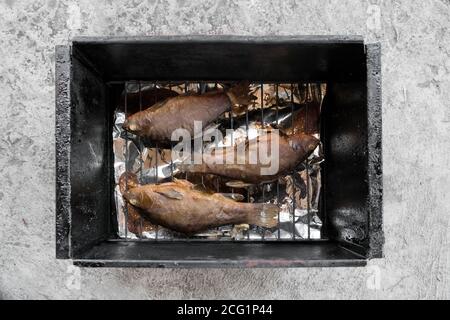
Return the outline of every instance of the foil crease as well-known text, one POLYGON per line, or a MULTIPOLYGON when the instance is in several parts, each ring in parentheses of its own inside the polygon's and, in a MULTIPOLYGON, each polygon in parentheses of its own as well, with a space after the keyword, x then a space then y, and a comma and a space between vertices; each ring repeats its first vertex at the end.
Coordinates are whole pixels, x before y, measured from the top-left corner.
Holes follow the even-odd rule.
MULTIPOLYGON (((247 199, 243 201, 273 203, 280 206, 279 227, 270 230, 254 226, 244 225, 228 225, 204 231, 194 235, 190 239, 234 240, 238 241, 261 240, 321 239, 322 222, 319 216, 319 210, 321 178, 320 165, 324 160, 320 144, 305 162, 309 165, 301 164, 293 174, 280 176, 277 182, 253 186, 247 189, 232 189, 231 193, 241 194, 247 199)), ((186 236, 160 226, 133 233, 127 221, 127 208, 118 185, 120 176, 126 171, 136 174, 141 184, 159 183, 171 181, 172 177, 188 179, 200 189, 230 194, 230 190, 220 190, 221 177, 197 177, 178 173, 177 161, 171 161, 171 150, 146 146, 140 138, 122 129, 126 116, 124 108, 118 103, 114 116, 114 123, 112 132, 113 140, 115 189, 114 195, 119 237, 131 239, 178 240, 187 240, 186 236)), ((262 115, 278 105, 280 107, 317 101, 321 103, 326 87, 322 84, 278 84, 278 95, 275 84, 263 84, 263 91, 260 84, 253 84, 251 90, 256 99, 253 104, 242 110, 240 114, 232 114, 233 118, 249 114, 248 123, 233 128, 232 134, 224 135, 223 141, 218 141, 218 146, 225 146, 243 141, 257 137, 263 119, 265 125, 285 121, 285 115, 280 114, 278 119, 264 119, 257 110, 263 105, 262 115)), ((142 83, 128 82, 125 89, 128 94, 158 88, 170 89, 180 94, 187 92, 197 92, 202 93, 212 90, 227 88, 227 84, 207 83, 196 84, 172 83, 142 83)), ((209 128, 231 127, 223 124, 232 123, 229 112, 218 119, 209 128)), ((204 151, 213 145, 205 142, 204 151)), ((150 106, 142 106, 143 111, 150 106)), ((314 134, 315 138, 320 138, 319 134, 314 134)))

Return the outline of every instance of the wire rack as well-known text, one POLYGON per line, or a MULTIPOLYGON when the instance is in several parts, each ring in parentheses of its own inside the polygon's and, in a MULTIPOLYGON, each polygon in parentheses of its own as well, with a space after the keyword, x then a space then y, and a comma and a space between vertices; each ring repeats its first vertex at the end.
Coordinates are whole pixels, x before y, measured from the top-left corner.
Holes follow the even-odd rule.
MULTIPOLYGON (((304 172, 306 187, 306 208, 301 209, 297 208, 297 196, 291 196, 289 212, 291 236, 282 235, 280 216, 278 214, 278 227, 272 232, 260 227, 253 227, 243 232, 244 236, 237 239, 230 236, 207 236, 199 235, 188 237, 157 226, 151 237, 137 237, 128 230, 129 215, 127 205, 123 206, 124 218, 119 223, 119 227, 123 232, 116 241, 275 241, 281 241, 324 240, 320 232, 320 222, 312 224, 312 218, 318 219, 320 206, 311 207, 311 165, 308 159, 303 162, 301 171, 304 172), (304 227, 306 224, 306 230, 302 236, 298 235, 296 227, 301 223, 304 227), (163 229, 165 236, 160 236, 163 229), (312 237, 312 229, 314 229, 314 234, 312 237)), ((326 85, 321 83, 291 83, 287 84, 262 82, 251 84, 252 91, 259 97, 245 111, 245 117, 246 139, 248 140, 250 123, 254 120, 249 118, 249 110, 260 110, 260 122, 265 126, 265 112, 275 109, 276 125, 279 120, 279 107, 280 91, 283 91, 284 102, 290 104, 292 126, 294 126, 294 100, 300 100, 304 102, 305 114, 305 129, 308 122, 308 110, 311 101, 317 99, 321 105, 326 89, 326 85), (271 94, 275 96, 275 104, 269 104, 266 99, 268 96, 267 92, 268 88, 272 89, 271 94)), ((128 82, 113 83, 123 85, 124 107, 125 119, 128 112, 128 103, 129 95, 132 90, 134 95, 138 94, 139 104, 139 111, 152 107, 143 103, 143 88, 166 88, 170 90, 174 89, 179 93, 204 93, 210 90, 222 89, 234 83, 229 81, 220 81, 214 82, 198 81, 169 82, 165 81, 126 81, 128 82)), ((272 201, 280 205, 280 179, 273 183, 263 183, 258 186, 262 192, 261 202, 272 201), (266 193, 269 185, 277 191, 275 197, 267 198, 266 193)), ((130 164, 129 136, 125 133, 125 171, 130 172, 130 164)), ((230 108, 225 117, 229 120, 229 129, 235 130, 235 118, 234 114, 230 108)), ((147 142, 137 136, 139 150, 149 146, 147 142)), ((159 184, 158 169, 158 156, 155 156, 155 181, 159 184)), ((140 157, 139 177, 142 181, 143 166, 144 160, 140 157)), ((171 157, 171 173, 167 181, 174 181, 173 160, 171 157)), ((150 143, 159 155, 160 149, 157 141, 150 143)), ((252 197, 248 188, 244 201, 250 202, 252 197)), ((139 223, 141 234, 143 229, 143 217, 139 217, 139 223)), ((189 173, 185 173, 183 178, 190 180, 189 173)), ((223 231, 223 227, 217 227, 217 231, 223 231)), ((221 191, 218 183, 216 193, 221 191)), ((126 189, 128 189, 128 180, 125 181, 126 189)), ((234 226, 227 226, 226 229, 233 229, 234 226)), ((157 102, 156 89, 154 102, 157 102)), ((283 221, 286 230, 287 221, 283 221)), ((289 174, 294 175, 298 170, 289 174)))

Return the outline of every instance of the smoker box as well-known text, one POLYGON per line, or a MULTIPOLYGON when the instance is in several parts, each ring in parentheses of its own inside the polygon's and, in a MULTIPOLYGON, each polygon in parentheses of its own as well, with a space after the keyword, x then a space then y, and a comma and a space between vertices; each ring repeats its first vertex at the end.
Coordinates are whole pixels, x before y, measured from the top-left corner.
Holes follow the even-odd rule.
POLYGON ((90 267, 271 267, 364 266, 368 259, 382 257, 384 241, 382 223, 381 89, 380 44, 365 44, 361 37, 324 36, 266 37, 203 37, 136 37, 74 38, 68 46, 56 46, 56 255, 58 259, 73 259, 73 264, 90 267), (321 139, 326 160, 323 164, 322 195, 320 210, 323 218, 322 237, 316 240, 240 241, 137 241, 118 238, 113 195, 114 187, 112 137, 114 83, 139 80, 148 81, 232 81, 247 80, 257 82, 284 83, 308 82, 327 83, 327 92, 322 104, 321 125, 321 139))

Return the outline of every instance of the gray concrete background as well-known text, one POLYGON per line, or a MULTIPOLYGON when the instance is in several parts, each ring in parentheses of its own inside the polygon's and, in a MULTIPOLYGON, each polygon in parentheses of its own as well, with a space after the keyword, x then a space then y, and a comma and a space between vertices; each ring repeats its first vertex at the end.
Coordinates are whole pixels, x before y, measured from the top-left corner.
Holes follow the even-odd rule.
POLYGON ((0 153, 0 298, 76 298, 252 298, 256 299, 343 298, 450 298, 449 246, 450 130, 450 34, 450 0, 359 1, 355 0, 299 1, 184 1, 32 1, 2 0, 0 4, 0 110, 1 114, 0 153), (54 47, 77 35, 171 35, 175 34, 291 35, 300 34, 316 34, 363 35, 368 42, 382 42, 383 100, 384 200, 386 246, 384 259, 372 261, 367 268, 222 270, 216 269, 177 270, 137 269, 79 269, 70 267, 70 262, 54 260, 55 168, 54 133, 54 47))

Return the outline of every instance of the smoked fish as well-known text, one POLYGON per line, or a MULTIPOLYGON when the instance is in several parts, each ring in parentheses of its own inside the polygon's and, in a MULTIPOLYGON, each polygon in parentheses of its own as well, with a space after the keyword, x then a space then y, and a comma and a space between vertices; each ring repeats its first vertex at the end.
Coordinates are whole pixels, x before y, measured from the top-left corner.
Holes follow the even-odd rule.
POLYGON ((267 203, 244 203, 236 202, 219 194, 210 194, 193 189, 194 185, 186 180, 173 180, 175 181, 159 184, 153 184, 138 186, 130 189, 124 193, 125 199, 132 205, 138 208, 144 212, 149 220, 156 224, 163 226, 172 230, 190 235, 209 228, 230 224, 250 224, 270 228, 277 226, 277 217, 279 210, 278 205, 267 203))
MULTIPOLYGON (((212 174, 228 178, 233 180, 255 184, 274 181, 281 174, 287 173, 292 170, 303 161, 315 150, 320 141, 313 136, 300 133, 289 136, 273 131, 268 133, 248 141, 239 143, 233 146, 222 148, 217 148, 211 152, 205 153, 201 156, 203 160, 201 164, 181 163, 177 168, 182 172, 208 174, 212 174), (258 150, 264 145, 267 146, 267 154, 274 158, 278 155, 275 150, 271 150, 271 141, 276 133, 279 140, 278 161, 278 167, 276 171, 268 174, 262 174, 262 169, 270 166, 270 164, 265 164, 261 161, 250 161, 250 154, 258 154, 258 150), (227 161, 227 159, 233 159, 234 154, 234 161, 227 161), (237 151, 245 149, 245 153, 237 151)), ((271 159, 272 163, 276 159, 271 159)))
POLYGON ((224 113, 231 110, 233 106, 251 103, 253 97, 249 92, 248 83, 241 83, 228 90, 222 91, 214 91, 203 94, 192 94, 192 93, 176 96, 155 104, 144 111, 138 112, 128 117, 123 125, 124 129, 139 136, 148 138, 154 141, 170 142, 172 133, 177 129, 186 129, 193 138, 194 130, 194 121, 202 121, 203 128, 211 123, 224 113))
MULTIPOLYGON (((134 206, 127 202, 125 202, 126 207, 128 215, 127 226, 129 231, 139 237, 142 236, 142 232, 149 232, 154 230, 158 227, 151 223, 148 219, 143 211, 139 208, 134 206)), ((136 175, 132 173, 126 172, 120 176, 119 181, 119 187, 122 195, 129 189, 139 186, 139 183, 136 175)))

